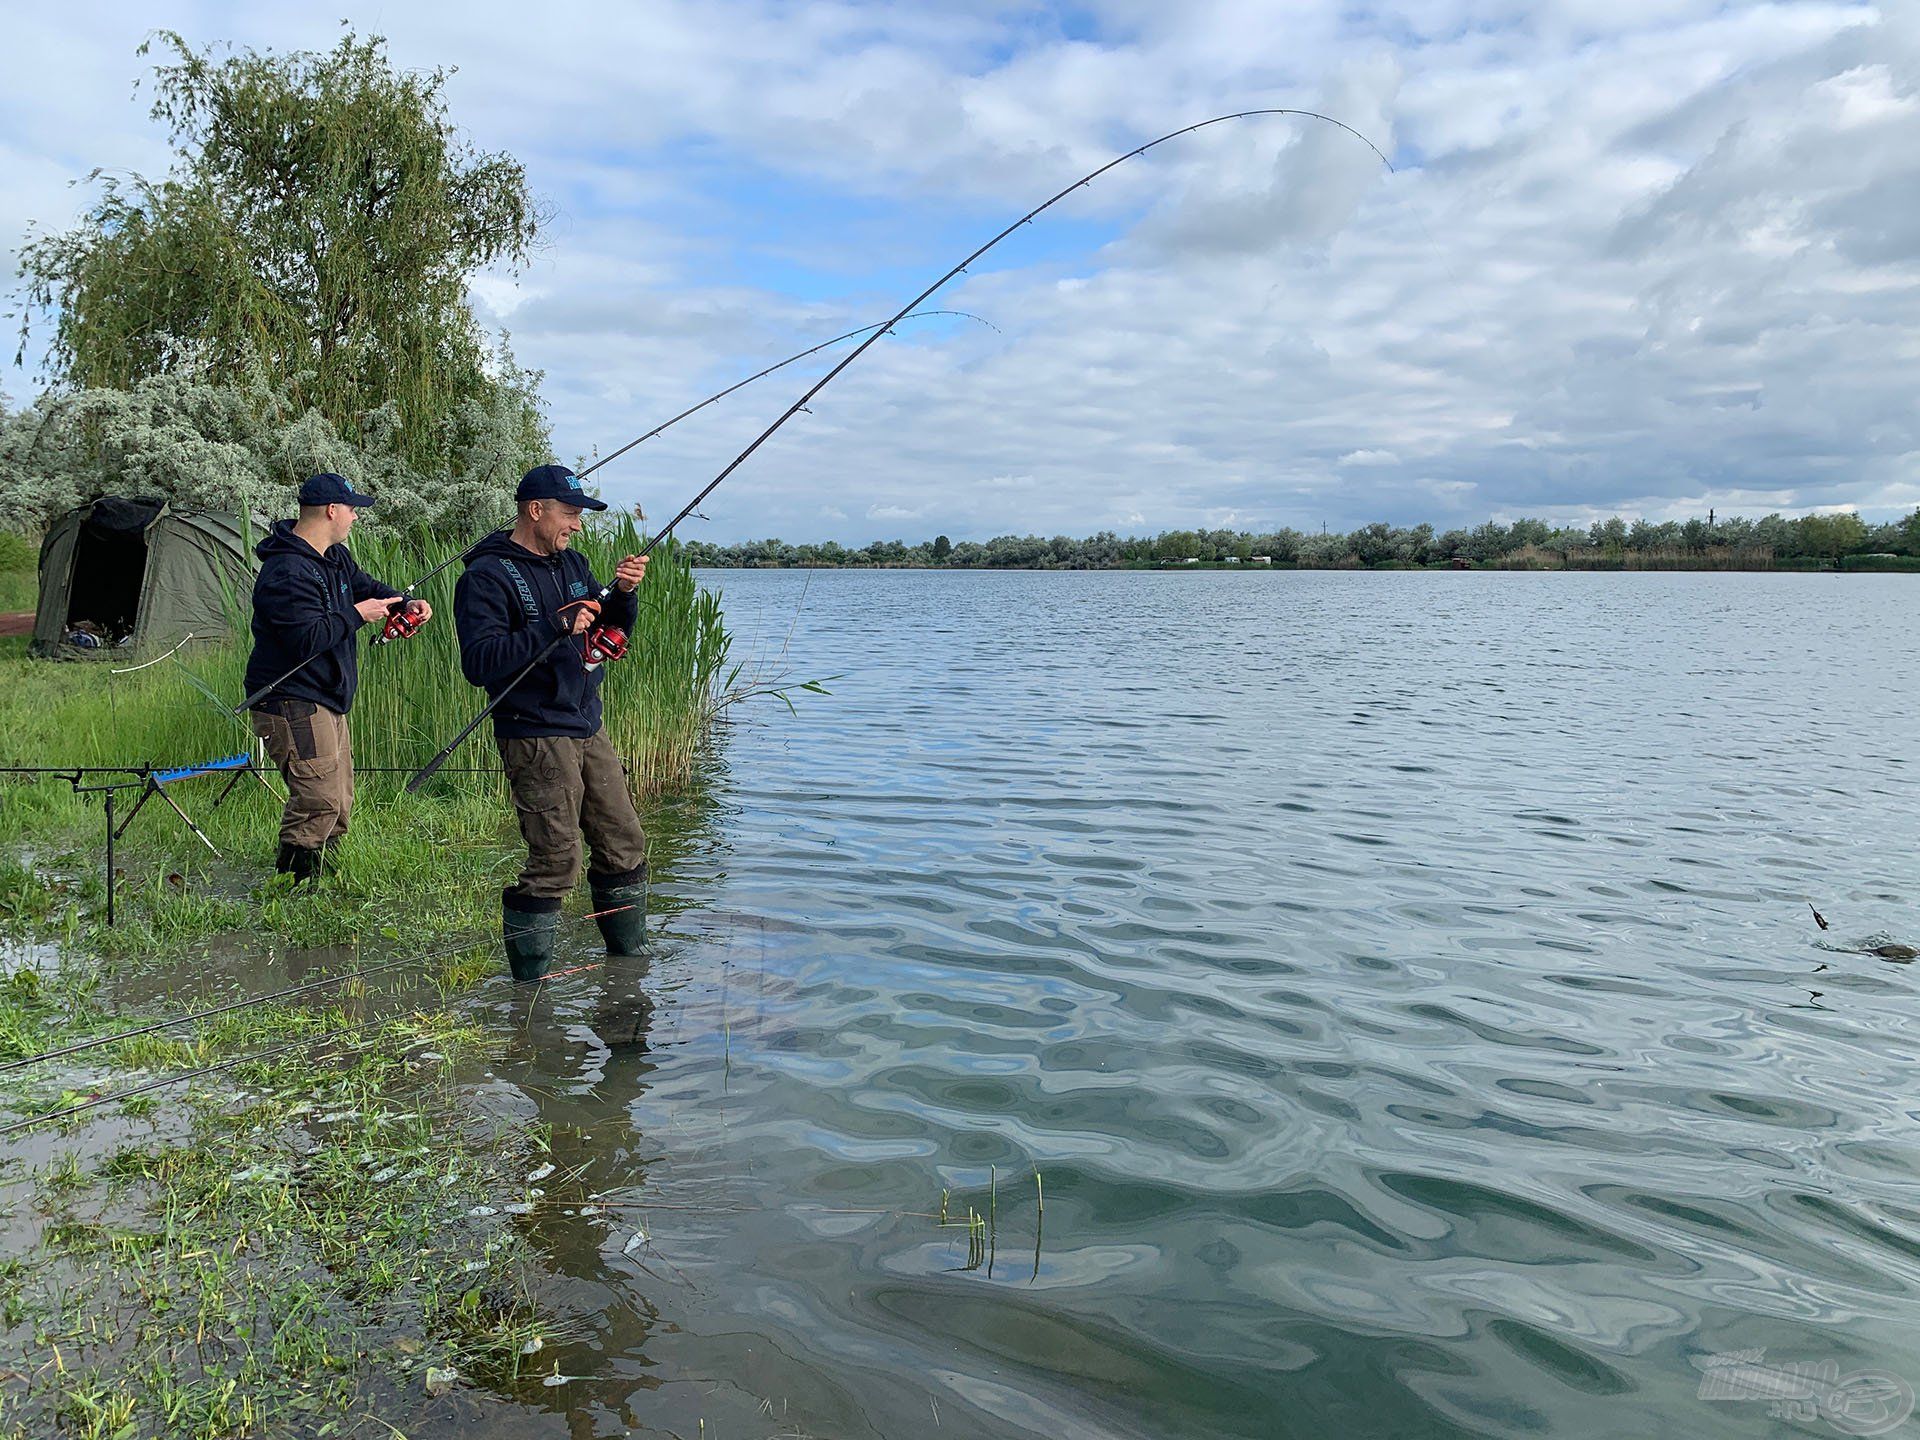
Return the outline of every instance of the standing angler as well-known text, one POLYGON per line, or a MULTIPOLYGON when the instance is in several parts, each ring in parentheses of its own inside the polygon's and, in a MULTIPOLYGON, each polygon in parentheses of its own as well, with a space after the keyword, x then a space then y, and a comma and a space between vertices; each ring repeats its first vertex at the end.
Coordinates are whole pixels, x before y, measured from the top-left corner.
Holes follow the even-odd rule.
MULTIPOLYGON (((244 680, 250 694, 297 666, 251 707, 252 723, 288 787, 275 869, 302 883, 320 875, 328 848, 347 833, 353 797, 352 755, 347 718, 357 686, 356 633, 364 623, 385 619, 401 593, 359 569, 345 543, 359 508, 373 504, 373 498, 356 493, 342 477, 331 473, 312 476, 299 486, 299 519, 277 522, 255 550, 262 563, 253 591, 251 624, 254 644, 244 680)), ((416 598, 408 606, 420 622, 431 617, 431 606, 416 598)))
POLYGON ((528 853, 519 880, 503 891, 503 941, 513 979, 531 982, 544 976, 552 959, 562 902, 580 876, 583 832, 592 854, 589 876, 594 911, 610 955, 640 954, 645 935, 646 838, 632 802, 623 765, 602 723, 601 667, 587 667, 584 643, 569 641, 540 654, 558 635, 585 636, 599 624, 629 631, 639 608, 634 592, 644 577, 648 558, 632 555, 620 561, 604 612, 594 597, 600 589, 586 559, 568 548, 586 510, 605 510, 607 504, 584 493, 574 472, 559 464, 530 469, 516 488, 517 520, 511 532, 494 535, 476 547, 456 587, 454 604, 464 675, 501 702, 493 714, 495 735, 528 853), (516 685, 511 682, 538 657, 537 667, 516 685))

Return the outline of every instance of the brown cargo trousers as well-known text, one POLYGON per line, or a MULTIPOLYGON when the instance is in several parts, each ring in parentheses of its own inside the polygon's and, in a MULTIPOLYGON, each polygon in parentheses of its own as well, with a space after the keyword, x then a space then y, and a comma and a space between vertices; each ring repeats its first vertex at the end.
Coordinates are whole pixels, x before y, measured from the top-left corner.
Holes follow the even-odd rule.
POLYGON ((592 852, 591 874, 598 879, 628 884, 646 860, 646 838, 632 801, 624 767, 603 726, 591 737, 496 737, 528 855, 513 893, 520 899, 559 900, 572 892, 582 867, 582 833, 592 852))
POLYGON ((275 699, 250 711, 254 732, 264 740, 268 756, 277 766, 289 792, 280 828, 280 840, 284 844, 315 850, 344 836, 348 830, 354 792, 351 741, 346 717, 307 700, 275 699))

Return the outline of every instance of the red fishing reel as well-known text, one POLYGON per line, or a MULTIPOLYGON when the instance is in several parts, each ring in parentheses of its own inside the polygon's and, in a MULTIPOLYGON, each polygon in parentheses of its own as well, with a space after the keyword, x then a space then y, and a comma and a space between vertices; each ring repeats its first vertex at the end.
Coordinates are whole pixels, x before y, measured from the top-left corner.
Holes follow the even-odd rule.
POLYGON ((407 601, 398 605, 389 613, 380 635, 374 639, 374 644, 384 644, 397 640, 410 638, 417 633, 425 622, 423 614, 416 602, 407 601))
POLYGON ((585 640, 584 658, 589 669, 608 661, 618 660, 627 653, 629 641, 626 631, 614 626, 596 626, 587 632, 585 640))

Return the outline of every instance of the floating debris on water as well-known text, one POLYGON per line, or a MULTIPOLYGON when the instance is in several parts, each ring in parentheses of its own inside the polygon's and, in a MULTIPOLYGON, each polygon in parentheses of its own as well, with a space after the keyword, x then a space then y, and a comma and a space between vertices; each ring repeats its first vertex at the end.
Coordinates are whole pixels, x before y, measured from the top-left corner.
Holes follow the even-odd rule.
POLYGON ((459 1378, 457 1370, 450 1368, 428 1367, 425 1374, 425 1388, 427 1395, 435 1397, 442 1396, 449 1392, 459 1378))
POLYGON ((471 1207, 466 1213, 469 1218, 484 1218, 493 1216, 500 1212, 494 1207, 481 1204, 471 1207))
POLYGON ((543 1163, 526 1177, 529 1184, 536 1183, 550 1176, 555 1173, 556 1167, 551 1163, 543 1163))

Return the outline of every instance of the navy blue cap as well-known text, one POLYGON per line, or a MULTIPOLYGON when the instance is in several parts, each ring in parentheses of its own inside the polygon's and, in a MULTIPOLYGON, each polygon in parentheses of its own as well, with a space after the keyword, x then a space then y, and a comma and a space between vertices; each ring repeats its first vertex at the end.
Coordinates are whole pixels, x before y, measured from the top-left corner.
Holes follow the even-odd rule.
POLYGON ((298 494, 298 503, 304 506, 320 506, 330 504, 342 504, 355 507, 372 506, 375 498, 355 492, 343 477, 332 473, 322 473, 310 477, 301 484, 298 494))
POLYGON ((517 485, 515 501, 556 500, 595 511, 609 509, 607 503, 585 493, 577 476, 564 465, 548 464, 529 470, 517 485))

